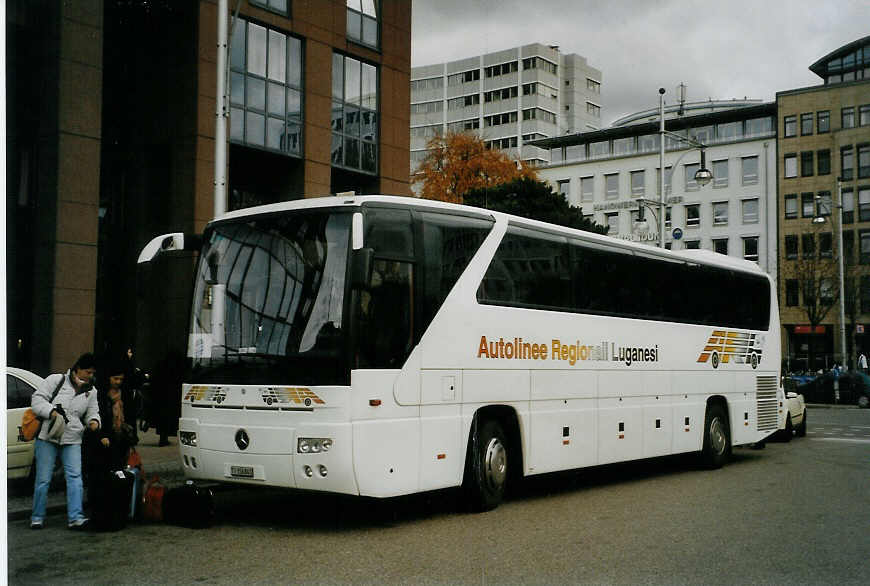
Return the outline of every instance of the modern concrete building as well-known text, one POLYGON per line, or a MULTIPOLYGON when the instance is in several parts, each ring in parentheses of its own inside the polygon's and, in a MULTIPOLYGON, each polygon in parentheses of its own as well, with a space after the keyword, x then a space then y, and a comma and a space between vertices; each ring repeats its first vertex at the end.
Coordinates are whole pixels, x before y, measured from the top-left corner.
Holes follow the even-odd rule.
POLYGON ((536 139, 601 128, 601 71, 588 65, 585 58, 575 54, 562 54, 558 47, 533 44, 460 60, 412 68, 411 76, 411 173, 426 155, 426 143, 433 136, 453 131, 471 131, 481 136, 489 146, 507 151, 510 157, 531 165, 546 164, 549 160, 547 150, 527 144, 536 139))
MULTIPOLYGON (((706 163, 715 178, 702 189, 694 179, 700 163, 700 151, 668 135, 665 142, 666 248, 703 248, 756 262, 771 275, 776 275, 776 156, 775 105, 749 99, 666 106, 666 130, 682 137, 690 137, 706 145, 706 163)), ((658 108, 625 117, 612 128, 535 141, 536 145, 550 150, 551 163, 539 170, 540 176, 596 222, 609 227, 610 236, 659 245, 659 131, 658 108), (644 221, 639 222, 639 212, 643 205, 644 221)))
POLYGON ((854 367, 857 351, 870 352, 870 190, 870 40, 870 36, 846 44, 820 59, 809 68, 824 81, 821 85, 777 92, 779 170, 778 187, 780 271, 779 288, 784 354, 791 370, 817 370, 845 360, 839 330, 839 257, 842 251, 844 281, 846 362, 854 367), (839 204, 838 177, 842 188, 842 213, 837 213, 839 204), (841 252, 837 243, 840 228, 842 232, 843 247, 841 252))
MULTIPOLYGON (((119 0, 60 2, 52 0, 11 0, 6 3, 7 81, 7 338, 9 363, 44 375, 70 366, 80 352, 134 347, 138 365, 153 369, 168 356, 186 353, 192 258, 163 261, 144 271, 136 271, 137 252, 153 236, 170 231, 199 232, 213 215, 217 33, 217 0, 132 2, 119 0)), ((362 193, 409 194, 407 164, 409 155, 410 1, 390 0, 232 0, 240 15, 232 30, 229 60, 228 191, 229 209, 353 189, 362 193)))

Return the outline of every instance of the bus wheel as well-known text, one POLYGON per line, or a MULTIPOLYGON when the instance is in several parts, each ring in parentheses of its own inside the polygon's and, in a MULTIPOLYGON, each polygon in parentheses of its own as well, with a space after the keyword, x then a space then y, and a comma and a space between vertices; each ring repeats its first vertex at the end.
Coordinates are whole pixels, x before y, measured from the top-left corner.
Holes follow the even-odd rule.
POLYGON ((730 429, 726 413, 722 406, 717 404, 708 405, 705 417, 703 447, 701 455, 704 466, 711 469, 717 469, 727 462, 731 452, 730 429))
POLYGON ((506 486, 508 461, 507 444, 502 428, 496 420, 486 420, 477 423, 469 453, 463 486, 471 510, 478 512, 491 510, 498 506, 503 498, 506 486))

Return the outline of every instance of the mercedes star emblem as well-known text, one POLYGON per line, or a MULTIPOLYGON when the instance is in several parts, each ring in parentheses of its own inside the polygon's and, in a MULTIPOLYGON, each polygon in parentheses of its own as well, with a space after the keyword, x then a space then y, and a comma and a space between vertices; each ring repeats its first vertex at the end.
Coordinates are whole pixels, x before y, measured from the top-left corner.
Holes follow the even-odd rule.
POLYGON ((245 450, 250 444, 250 439, 247 433, 244 429, 239 429, 235 435, 235 440, 236 444, 240 450, 245 450))

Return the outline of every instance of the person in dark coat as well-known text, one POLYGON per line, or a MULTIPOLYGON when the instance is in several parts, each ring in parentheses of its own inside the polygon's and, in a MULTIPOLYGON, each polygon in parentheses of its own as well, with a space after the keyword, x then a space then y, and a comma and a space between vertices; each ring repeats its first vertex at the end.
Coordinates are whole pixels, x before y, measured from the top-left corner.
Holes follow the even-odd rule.
POLYGON ((105 488, 104 480, 111 471, 122 470, 126 467, 131 448, 139 441, 134 427, 126 422, 123 395, 122 391, 125 375, 123 362, 117 361, 107 366, 107 383, 104 390, 100 390, 97 396, 102 427, 90 435, 87 448, 88 475, 88 502, 91 507, 97 506, 102 501, 105 488))

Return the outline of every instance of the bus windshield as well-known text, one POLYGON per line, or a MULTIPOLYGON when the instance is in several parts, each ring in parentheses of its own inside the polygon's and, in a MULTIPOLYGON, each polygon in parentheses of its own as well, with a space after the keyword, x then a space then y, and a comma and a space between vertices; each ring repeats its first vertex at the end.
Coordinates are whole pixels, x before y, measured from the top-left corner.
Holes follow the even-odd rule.
POLYGON ((193 360, 193 382, 269 384, 285 381, 297 384, 336 384, 347 381, 349 363, 346 359, 345 291, 350 237, 351 213, 327 210, 250 218, 234 222, 220 223, 206 233, 196 273, 188 353, 193 360))

